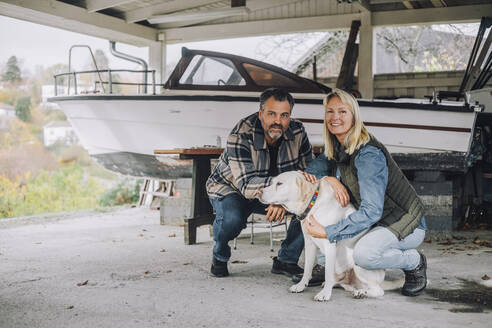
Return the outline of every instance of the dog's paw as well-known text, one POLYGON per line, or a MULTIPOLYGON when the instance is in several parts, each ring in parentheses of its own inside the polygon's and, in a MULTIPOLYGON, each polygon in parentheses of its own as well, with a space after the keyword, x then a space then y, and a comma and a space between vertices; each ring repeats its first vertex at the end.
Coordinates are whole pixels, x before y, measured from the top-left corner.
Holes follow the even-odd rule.
POLYGON ((330 300, 332 292, 331 290, 322 289, 314 298, 315 301, 323 302, 328 301, 330 300))
POLYGON ((354 290, 352 293, 353 297, 357 299, 361 299, 369 297, 368 296, 367 291, 365 290, 354 290))
POLYGON ((289 288, 289 291, 293 293, 299 293, 303 292, 306 286, 302 281, 297 284, 293 285, 289 288))

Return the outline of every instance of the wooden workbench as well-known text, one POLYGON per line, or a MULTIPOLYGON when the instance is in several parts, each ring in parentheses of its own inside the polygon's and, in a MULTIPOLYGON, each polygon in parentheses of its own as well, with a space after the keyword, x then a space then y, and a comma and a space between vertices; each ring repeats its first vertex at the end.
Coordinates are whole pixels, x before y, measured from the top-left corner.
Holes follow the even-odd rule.
POLYGON ((213 210, 208 198, 206 190, 206 181, 211 172, 211 165, 210 160, 218 157, 223 153, 224 148, 205 148, 195 148, 164 150, 155 150, 154 155, 178 155, 182 159, 193 159, 192 180, 192 191, 191 218, 185 218, 184 235, 185 244, 191 245, 196 243, 196 229, 200 226, 209 224, 213 224, 215 217, 213 210))

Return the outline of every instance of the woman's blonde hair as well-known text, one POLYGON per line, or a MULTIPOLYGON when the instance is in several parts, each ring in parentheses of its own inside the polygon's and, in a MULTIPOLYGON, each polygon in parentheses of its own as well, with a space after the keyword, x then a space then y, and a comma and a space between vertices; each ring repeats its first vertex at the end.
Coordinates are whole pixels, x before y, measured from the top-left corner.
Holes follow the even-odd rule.
MULTIPOLYGON (((325 110, 330 100, 337 97, 341 100, 341 102, 349 108, 353 116, 353 124, 348 133, 343 145, 347 154, 351 155, 360 147, 365 144, 370 140, 370 136, 361 119, 360 114, 360 109, 357 101, 351 94, 339 89, 333 89, 324 99, 323 103, 325 110)), ((335 136, 330 133, 327 127, 326 114, 325 114, 323 135, 325 147, 325 154, 328 159, 334 159, 334 140, 335 136)))

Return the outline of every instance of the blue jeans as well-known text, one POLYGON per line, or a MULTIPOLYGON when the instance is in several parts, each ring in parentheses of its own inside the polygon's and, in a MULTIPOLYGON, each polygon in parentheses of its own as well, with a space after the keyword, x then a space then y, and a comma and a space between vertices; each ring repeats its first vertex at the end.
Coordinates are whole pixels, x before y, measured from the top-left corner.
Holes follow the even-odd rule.
MULTIPOLYGON (((215 244, 213 248, 213 256, 217 259, 223 262, 227 262, 231 255, 231 250, 228 243, 239 235, 242 230, 246 227, 247 218, 253 213, 265 214, 266 205, 262 204, 256 199, 251 200, 244 198, 241 194, 234 193, 226 196, 222 199, 210 198, 210 201, 215 211, 216 215, 213 225, 213 231, 215 244)), ((297 263, 304 247, 304 241, 301 226, 299 220, 291 220, 288 229, 286 239, 282 242, 281 247, 278 253, 278 260, 287 263, 297 263)))
MULTIPOLYGON (((384 227, 379 226, 372 229, 357 242, 355 246, 353 255, 355 264, 361 267, 369 270, 382 269, 395 269, 412 270, 416 268, 420 262, 420 256, 416 249, 423 241, 425 236, 425 230, 418 227, 412 233, 402 240, 398 240, 394 233, 384 227)), ((324 256, 318 255, 318 263, 324 264, 324 256)))

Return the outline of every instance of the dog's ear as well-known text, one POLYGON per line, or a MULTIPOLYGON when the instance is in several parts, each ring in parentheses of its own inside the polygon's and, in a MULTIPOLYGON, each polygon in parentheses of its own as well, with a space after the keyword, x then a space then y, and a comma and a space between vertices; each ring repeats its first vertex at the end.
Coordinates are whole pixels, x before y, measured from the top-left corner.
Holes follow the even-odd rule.
POLYGON ((312 197, 311 191, 310 184, 304 177, 302 174, 298 176, 296 176, 296 184, 298 192, 298 199, 304 203, 308 201, 308 198, 312 197))

